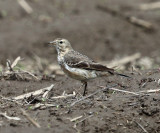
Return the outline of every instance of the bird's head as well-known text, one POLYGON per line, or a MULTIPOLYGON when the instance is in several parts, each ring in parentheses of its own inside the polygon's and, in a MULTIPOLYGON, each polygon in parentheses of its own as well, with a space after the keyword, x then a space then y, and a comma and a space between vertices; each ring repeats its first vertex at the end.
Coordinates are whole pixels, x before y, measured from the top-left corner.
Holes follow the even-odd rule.
POLYGON ((69 51, 69 50, 73 50, 72 49, 70 42, 68 40, 60 38, 58 38, 53 41, 49 42, 50 47, 51 46, 55 46, 58 53, 62 53, 61 52, 65 53, 69 51))

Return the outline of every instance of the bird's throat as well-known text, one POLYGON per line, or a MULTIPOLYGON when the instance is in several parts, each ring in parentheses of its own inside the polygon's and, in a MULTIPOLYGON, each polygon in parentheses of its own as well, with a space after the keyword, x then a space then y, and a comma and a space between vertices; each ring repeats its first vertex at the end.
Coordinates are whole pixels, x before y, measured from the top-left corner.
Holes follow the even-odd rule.
POLYGON ((67 48, 66 49, 60 48, 56 48, 57 52, 59 56, 63 56, 71 50, 67 48))

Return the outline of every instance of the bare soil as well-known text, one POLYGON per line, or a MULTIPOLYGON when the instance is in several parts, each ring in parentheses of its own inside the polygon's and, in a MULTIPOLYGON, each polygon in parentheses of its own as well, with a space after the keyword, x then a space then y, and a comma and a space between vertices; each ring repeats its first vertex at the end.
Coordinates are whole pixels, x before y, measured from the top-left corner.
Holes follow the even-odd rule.
MULTIPOLYGON (((27 1, 29 5, 33 8, 32 14, 27 14, 17 1, 7 0, 0 0, 0 65, 5 66, 7 59, 14 60, 17 56, 21 56, 24 60, 32 60, 35 55, 46 59, 51 63, 56 63, 56 51, 48 46, 46 43, 60 37, 68 39, 71 43, 74 49, 98 61, 108 61, 118 57, 124 57, 133 54, 137 52, 141 53, 142 57, 147 56, 153 59, 157 59, 160 55, 160 29, 159 25, 160 19, 160 10, 143 11, 138 8, 142 3, 153 2, 152 0, 110 0, 104 1, 90 0, 86 1, 70 0, 41 0, 27 1), (108 7, 128 16, 133 16, 147 21, 153 24, 154 29, 150 30, 131 24, 120 16, 115 15, 112 13, 101 10, 99 6, 108 7)), ((22 81, 14 79, 10 80, 0 80, 0 112, 6 112, 8 116, 20 117, 21 121, 10 120, 0 115, 0 133, 15 132, 21 132, 25 133, 30 132, 70 132, 97 132, 126 133, 131 132, 135 133, 143 132, 156 133, 160 132, 160 99, 159 92, 150 93, 137 95, 114 91, 110 90, 102 91, 70 107, 71 104, 81 97, 79 94, 75 97, 54 100, 33 98, 22 101, 23 105, 19 105, 11 100, 2 99, 2 97, 10 98, 46 87, 50 86, 51 84, 55 85, 51 92, 49 92, 50 96, 60 96, 65 91, 66 94, 70 94, 74 91, 78 92, 82 94, 83 90, 80 82, 64 76, 55 75, 55 79, 47 79, 39 81, 31 80, 24 80, 22 81), (23 108, 41 127, 40 129, 36 128, 24 116, 19 108, 23 108), (33 107, 38 103, 49 103, 55 105, 54 107, 39 108, 35 109, 33 107), (73 122, 69 120, 80 116, 82 117, 73 122), (34 100, 30 103, 25 103, 32 100, 34 100)), ((99 78, 92 80, 88 83, 88 90, 87 95, 91 94, 102 88, 98 86, 111 86, 116 84, 115 88, 136 93, 142 91, 159 88, 158 81, 160 77, 159 63, 157 68, 149 70, 131 72, 130 69, 123 72, 133 77, 132 79, 122 77, 114 76, 99 78)))

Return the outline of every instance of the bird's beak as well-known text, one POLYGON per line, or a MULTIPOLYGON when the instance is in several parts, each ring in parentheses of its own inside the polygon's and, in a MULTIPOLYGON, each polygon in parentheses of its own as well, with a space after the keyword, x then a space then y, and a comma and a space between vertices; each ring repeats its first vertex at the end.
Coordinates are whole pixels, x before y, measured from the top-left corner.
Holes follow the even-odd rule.
POLYGON ((50 46, 53 46, 57 44, 57 42, 56 41, 52 41, 48 43, 50 46))

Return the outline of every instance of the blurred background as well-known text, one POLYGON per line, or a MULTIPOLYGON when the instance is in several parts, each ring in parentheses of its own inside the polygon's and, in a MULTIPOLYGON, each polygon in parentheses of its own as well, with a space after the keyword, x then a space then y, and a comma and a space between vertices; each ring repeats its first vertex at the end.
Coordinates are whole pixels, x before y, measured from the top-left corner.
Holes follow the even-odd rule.
POLYGON ((135 65, 139 63, 148 64, 142 69, 147 69, 159 67, 160 57, 160 2, 157 0, 88 0, 17 0, 0 0, 0 61, 1 67, 6 64, 6 59, 14 60, 17 56, 21 56, 28 65, 33 63, 33 59, 41 63, 41 67, 51 63, 57 64, 56 57, 56 52, 54 48, 49 48, 46 43, 55 39, 56 38, 65 38, 70 41, 74 49, 84 54, 97 61, 103 62, 124 59, 122 58, 138 54, 138 57, 131 62, 135 65))

